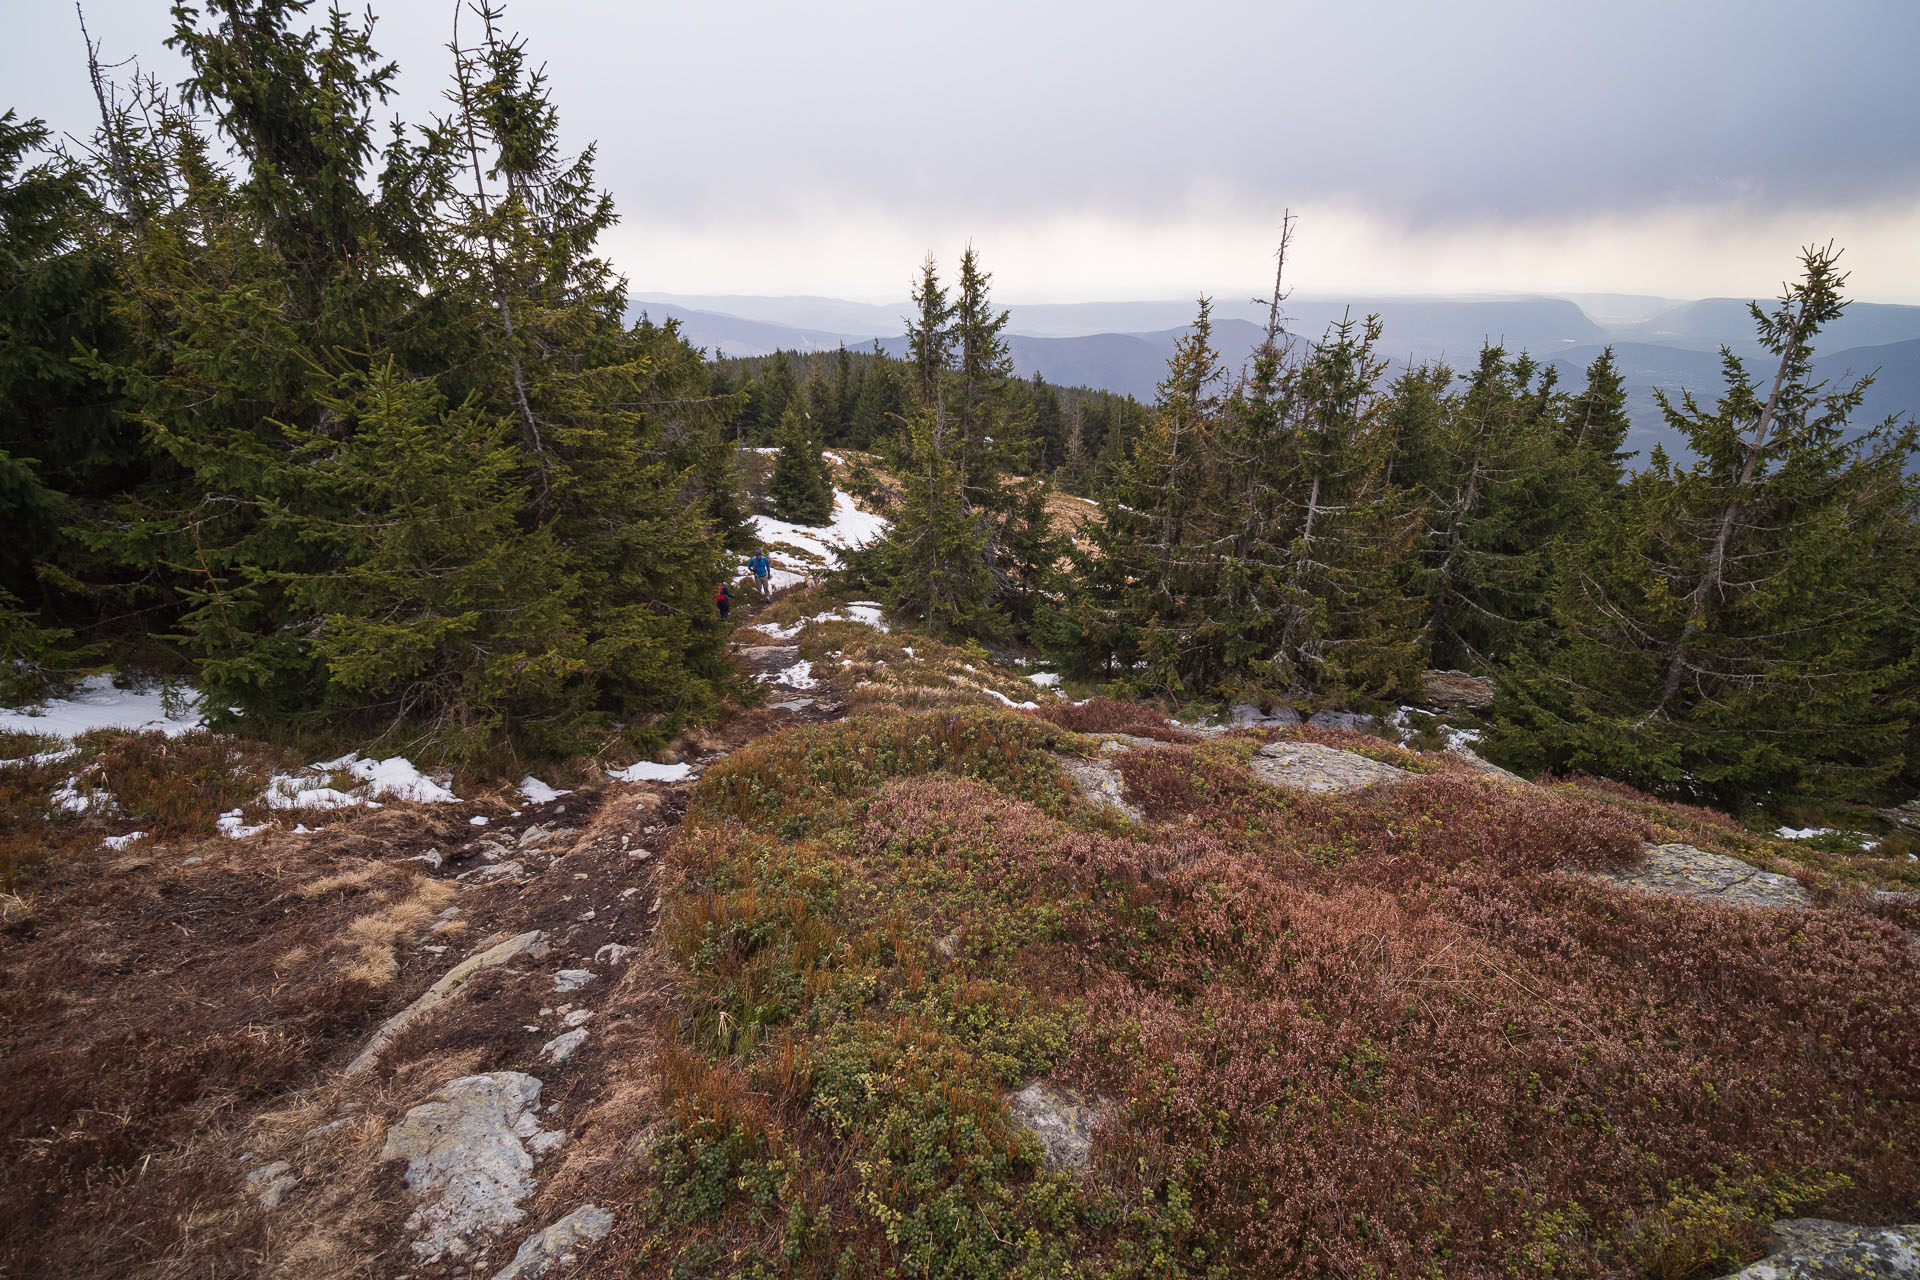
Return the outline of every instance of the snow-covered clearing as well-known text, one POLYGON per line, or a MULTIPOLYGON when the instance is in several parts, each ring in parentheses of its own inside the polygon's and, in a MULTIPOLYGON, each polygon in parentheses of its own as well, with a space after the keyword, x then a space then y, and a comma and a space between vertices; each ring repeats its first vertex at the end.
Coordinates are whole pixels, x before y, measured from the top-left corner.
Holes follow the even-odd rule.
MULTIPOLYGON (((848 493, 835 489, 833 519, 825 526, 803 526, 760 515, 752 518, 756 549, 764 549, 773 565, 772 586, 780 589, 806 581, 809 577, 839 567, 839 552, 860 548, 876 540, 887 527, 887 522, 878 515, 859 509, 848 493)), ((740 571, 745 574, 748 555, 741 558, 740 571)))
POLYGON ((200 695, 190 688, 175 688, 171 694, 159 684, 146 683, 127 690, 114 687, 112 675, 87 676, 75 694, 28 707, 0 709, 0 731, 22 732, 68 739, 100 729, 120 729, 137 732, 156 730, 173 737, 204 726, 200 695))

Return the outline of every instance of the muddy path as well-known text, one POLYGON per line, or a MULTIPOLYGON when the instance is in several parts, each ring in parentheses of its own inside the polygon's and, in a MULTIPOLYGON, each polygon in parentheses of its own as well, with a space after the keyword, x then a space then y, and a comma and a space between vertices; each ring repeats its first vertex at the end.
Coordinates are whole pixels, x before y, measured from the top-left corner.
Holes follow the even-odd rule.
POLYGON ((675 744, 690 776, 671 782, 617 782, 531 804, 511 796, 361 811, 319 829, 105 851, 50 871, 30 899, 10 899, 0 920, 0 1046, 14 1083, 0 1094, 0 1129, 10 1148, 0 1179, 0 1277, 495 1275, 528 1236, 590 1203, 620 1199, 627 1147, 654 1122, 650 1062, 674 1015, 674 973, 654 943, 660 905, 656 877, 701 771, 765 732, 843 715, 839 695, 807 675, 792 645, 758 643, 747 612, 736 648, 742 668, 766 687, 761 702, 675 744), (435 1200, 390 1136, 453 1081, 473 1077, 537 1080, 537 1101, 515 1120, 527 1170, 506 1220, 436 1235, 435 1200))

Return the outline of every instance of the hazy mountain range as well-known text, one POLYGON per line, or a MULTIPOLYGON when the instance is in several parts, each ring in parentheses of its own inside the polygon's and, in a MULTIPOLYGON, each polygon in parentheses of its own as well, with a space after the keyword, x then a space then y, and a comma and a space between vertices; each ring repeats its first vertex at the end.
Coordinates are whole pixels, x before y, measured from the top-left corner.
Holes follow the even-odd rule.
MULTIPOLYGON (((1579 385, 1590 361, 1609 343, 1627 379, 1634 428, 1629 444, 1644 456, 1657 440, 1676 453, 1684 451, 1656 408, 1653 392, 1690 390, 1709 405, 1722 388, 1719 349, 1723 344, 1750 361, 1750 373, 1765 364, 1744 300, 1679 301, 1638 295, 1584 294, 1566 297, 1320 299, 1295 296, 1286 302, 1287 328, 1304 338, 1318 338, 1333 324, 1378 313, 1383 323, 1382 349, 1396 365, 1433 361, 1470 371, 1485 341, 1528 352, 1560 369, 1562 384, 1579 385)), ((1151 401, 1175 343, 1195 315, 1192 301, 1122 301, 1011 306, 1007 337, 1016 373, 1059 384, 1101 387, 1151 401)), ((869 347, 876 341, 891 354, 902 354, 909 302, 887 305, 827 298, 641 294, 632 307, 658 321, 676 319, 686 339, 714 354, 757 357, 779 349, 811 351, 869 347)), ((1920 413, 1920 306, 1856 303, 1821 335, 1817 368, 1823 378, 1878 373, 1856 422, 1866 424, 1896 413, 1920 413)), ((1263 333, 1267 309, 1250 299, 1215 299, 1215 341, 1231 371, 1237 371, 1263 333)))

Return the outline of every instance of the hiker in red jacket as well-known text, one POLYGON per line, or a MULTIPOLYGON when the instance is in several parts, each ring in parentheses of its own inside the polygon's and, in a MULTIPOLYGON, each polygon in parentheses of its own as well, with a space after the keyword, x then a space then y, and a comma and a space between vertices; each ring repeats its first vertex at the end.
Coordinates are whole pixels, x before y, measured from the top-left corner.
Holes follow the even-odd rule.
POLYGON ((715 604, 722 620, 727 619, 730 610, 732 595, 730 584, 722 583, 714 597, 715 604))

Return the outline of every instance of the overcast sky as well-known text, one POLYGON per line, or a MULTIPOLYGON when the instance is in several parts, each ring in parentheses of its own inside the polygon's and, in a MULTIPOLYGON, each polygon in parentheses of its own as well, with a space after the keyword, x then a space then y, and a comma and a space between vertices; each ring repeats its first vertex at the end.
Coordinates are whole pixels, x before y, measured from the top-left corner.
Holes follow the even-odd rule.
MULTIPOLYGON (((926 251, 948 262, 971 237, 1005 302, 1174 297, 1255 290, 1266 277, 1282 209, 1299 214, 1295 282, 1301 292, 1625 292, 1681 298, 1775 292, 1804 242, 1839 240, 1857 298, 1920 303, 1920 9, 1915 0, 1546 3, 1016 2, 910 3, 546 0, 508 6, 507 18, 551 72, 568 145, 600 143, 600 175, 624 216, 608 247, 636 290, 898 298, 926 251)), ((8 36, 0 49, 0 105, 78 133, 94 113, 75 14, 62 0, 6 0, 8 36)), ((415 119, 434 109, 447 72, 453 0, 376 0, 376 43, 403 68, 395 112, 415 119)), ((87 0, 88 20, 105 51, 177 80, 165 0, 87 0)))

